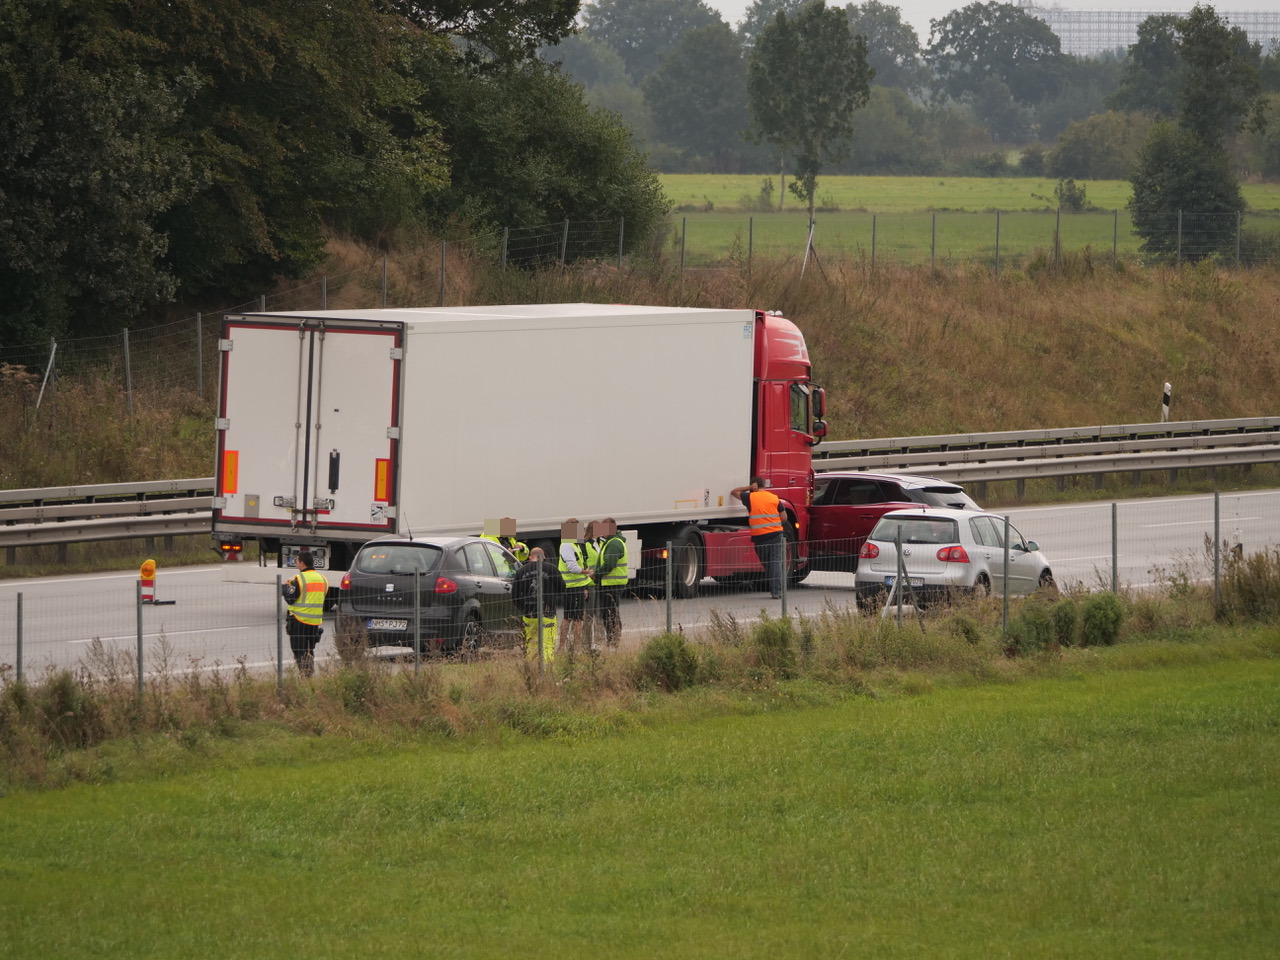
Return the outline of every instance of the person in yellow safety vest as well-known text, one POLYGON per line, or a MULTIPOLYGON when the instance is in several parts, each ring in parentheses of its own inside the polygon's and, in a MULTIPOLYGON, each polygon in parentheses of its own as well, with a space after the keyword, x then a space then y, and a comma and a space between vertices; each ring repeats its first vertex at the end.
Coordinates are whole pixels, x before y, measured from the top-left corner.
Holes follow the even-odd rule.
POLYGON ((514 533, 514 520, 507 518, 502 521, 497 521, 497 529, 501 530, 506 523, 511 523, 511 533, 497 532, 491 532, 496 522, 485 520, 485 531, 480 534, 481 538, 498 544, 508 550, 520 564, 526 562, 530 556, 529 549, 526 543, 518 540, 514 533))
POLYGON ((283 597, 288 603, 288 617, 286 629, 290 639, 290 644, 299 672, 305 677, 313 676, 314 669, 314 651, 321 638, 324 603, 329 583, 324 576, 313 569, 313 556, 304 550, 297 557, 298 574, 282 586, 283 597))
POLYGON ((589 566, 590 551, 584 542, 585 534, 582 523, 574 517, 562 523, 561 544, 559 550, 558 568, 565 583, 563 623, 560 640, 560 649, 574 650, 577 642, 583 639, 583 624, 589 587, 592 581, 593 570, 589 566))
POLYGON ((747 509, 750 533, 757 556, 767 576, 771 596, 778 599, 781 595, 783 571, 784 536, 779 497, 765 488, 763 480, 758 476, 752 478, 748 486, 736 487, 731 492, 731 496, 739 499, 747 509))
POLYGON ((516 573, 512 587, 512 599, 522 615, 524 647, 527 659, 549 663, 553 660, 557 636, 556 608, 564 590, 563 578, 556 565, 547 560, 541 547, 533 547, 530 552, 530 558, 516 573), (538 647, 539 619, 541 619, 542 647, 538 647))
POLYGON ((625 539, 618 535, 616 522, 611 517, 596 522, 596 537, 592 561, 597 586, 598 612, 605 630, 605 642, 608 647, 616 647, 620 640, 622 626, 618 600, 628 581, 628 564, 627 545, 625 539))

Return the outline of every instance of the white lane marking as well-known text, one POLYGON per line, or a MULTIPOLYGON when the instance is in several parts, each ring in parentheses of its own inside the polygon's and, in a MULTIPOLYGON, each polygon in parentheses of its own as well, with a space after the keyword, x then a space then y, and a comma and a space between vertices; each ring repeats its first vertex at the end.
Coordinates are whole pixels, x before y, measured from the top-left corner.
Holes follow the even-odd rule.
MULTIPOLYGON (((143 634, 143 639, 154 639, 161 636, 170 637, 240 631, 255 629, 261 626, 274 626, 274 621, 261 625, 246 625, 221 628, 213 628, 176 631, 161 631, 143 634)), ((92 643, 95 639, 104 642, 113 642, 138 639, 136 634, 72 640, 64 641, 69 644, 77 644, 92 643)))
MULTIPOLYGON (((1192 525, 1193 526, 1211 526, 1213 521, 1201 519, 1199 520, 1184 521, 1161 523, 1150 523, 1140 525, 1145 529, 1152 529, 1164 527, 1171 527, 1192 525)), ((1248 521, 1260 520, 1262 518, 1255 516, 1250 516, 1246 517, 1234 517, 1230 518, 1233 523, 1248 521)))

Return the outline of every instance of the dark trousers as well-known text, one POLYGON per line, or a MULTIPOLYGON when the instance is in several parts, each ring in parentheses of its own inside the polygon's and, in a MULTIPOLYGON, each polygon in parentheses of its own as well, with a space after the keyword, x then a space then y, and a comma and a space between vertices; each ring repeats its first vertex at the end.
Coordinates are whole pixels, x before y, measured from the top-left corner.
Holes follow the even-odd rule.
POLYGON ((784 538, 782 531, 751 538, 758 558, 765 572, 771 596, 780 597, 783 571, 784 538))
POLYGON ((299 671, 303 676, 310 677, 314 671, 314 651, 320 640, 323 631, 321 625, 311 625, 303 623, 291 614, 287 619, 286 630, 290 639, 290 645, 299 671))
POLYGON ((620 640, 622 625, 619 607, 619 596, 624 588, 620 586, 598 586, 596 592, 597 598, 597 611, 604 628, 606 644, 611 647, 616 647, 620 640))

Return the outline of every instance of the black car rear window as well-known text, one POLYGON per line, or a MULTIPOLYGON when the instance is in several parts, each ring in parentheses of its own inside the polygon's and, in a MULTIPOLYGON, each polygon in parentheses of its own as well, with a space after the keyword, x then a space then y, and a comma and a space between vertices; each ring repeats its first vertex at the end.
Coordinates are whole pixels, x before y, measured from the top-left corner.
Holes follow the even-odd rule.
POLYGON ((359 572, 383 575, 411 575, 415 572, 426 573, 433 571, 440 563, 443 553, 440 547, 432 545, 400 543, 396 544, 368 545, 358 553, 354 566, 359 572))
POLYGON ((900 528, 902 543, 931 544, 950 544, 959 542, 957 522, 953 519, 938 517, 885 517, 878 521, 869 538, 879 542, 894 543, 897 539, 900 528))

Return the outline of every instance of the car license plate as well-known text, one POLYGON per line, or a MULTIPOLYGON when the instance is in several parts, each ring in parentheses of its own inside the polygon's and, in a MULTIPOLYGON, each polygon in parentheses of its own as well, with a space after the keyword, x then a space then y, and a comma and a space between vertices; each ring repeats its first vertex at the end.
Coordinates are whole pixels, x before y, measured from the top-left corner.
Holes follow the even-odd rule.
MULTIPOLYGON (((908 577, 908 583, 910 587, 924 587, 924 577, 908 577)), ((896 578, 895 576, 885 576, 885 587, 892 587, 896 578)))
POLYGON ((371 618, 367 622, 367 628, 373 630, 406 630, 408 625, 408 621, 403 619, 371 618))

